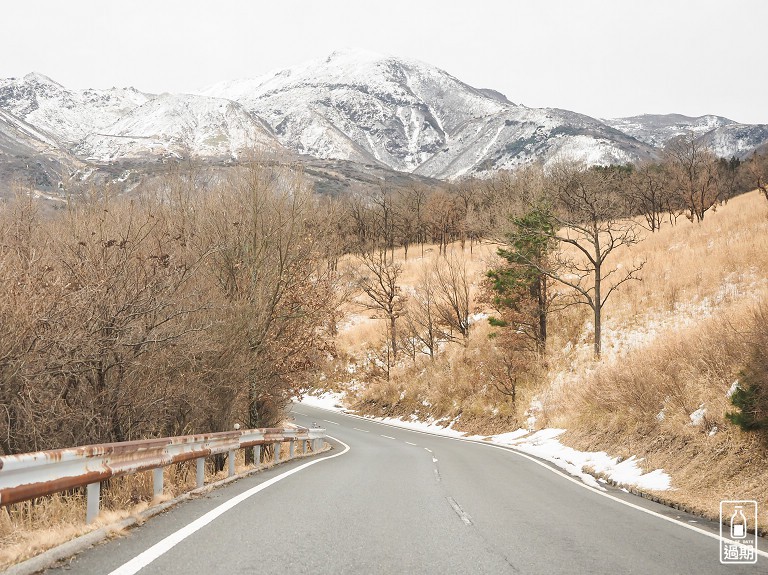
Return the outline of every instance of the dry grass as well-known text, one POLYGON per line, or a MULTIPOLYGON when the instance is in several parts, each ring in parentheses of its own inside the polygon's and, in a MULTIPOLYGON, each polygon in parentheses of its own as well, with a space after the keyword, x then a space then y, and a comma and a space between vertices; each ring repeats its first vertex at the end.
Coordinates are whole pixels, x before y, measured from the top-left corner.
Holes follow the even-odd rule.
MULTIPOLYGON (((630 282, 613 294, 604 309, 603 360, 594 362, 591 344, 591 312, 584 306, 571 307, 551 317, 547 377, 521 384, 516 406, 491 385, 494 341, 487 338, 490 329, 484 321, 475 325, 467 349, 455 344, 447 345, 434 363, 423 357, 415 363, 401 360, 390 381, 366 380, 358 370, 355 374, 354 406, 369 414, 454 420, 460 429, 486 434, 513 429, 523 421, 524 411, 534 397, 543 403, 536 427, 555 426, 570 429, 564 440, 576 448, 605 450, 615 456, 644 456, 646 469, 663 468, 672 475, 674 490, 665 495, 708 516, 716 515, 720 498, 758 499, 761 509, 768 509, 768 453, 764 441, 735 427, 723 417, 732 407, 726 395, 749 354, 749 331, 755 329, 755 307, 768 300, 768 202, 756 192, 734 198, 698 224, 680 218, 675 226, 668 224, 633 247, 617 250, 608 262, 609 268, 645 261, 641 282, 630 282), (707 410, 699 425, 693 424, 690 415, 701 407, 707 410)), ((346 324, 336 344, 357 359, 380 344, 382 327, 376 319, 346 324)), ((493 258, 496 246, 482 245, 468 261, 475 290, 493 258)), ((403 284, 415 283, 422 267, 431 263, 437 255, 434 249, 422 257, 410 257, 404 264, 403 284)))
POLYGON ((644 457, 646 469, 663 468, 672 476, 674 491, 665 495, 707 516, 716 517, 720 499, 756 499, 760 509, 768 509, 768 496, 764 487, 768 478, 768 446, 762 437, 743 432, 724 418, 726 413, 734 410, 726 394, 754 351, 754 333, 764 327, 756 310, 768 303, 768 203, 754 192, 737 198, 707 216, 701 225, 682 221, 675 227, 668 226, 638 245, 631 256, 647 259, 642 281, 631 285, 606 308, 607 354, 601 364, 594 363, 579 345, 556 359, 557 372, 551 374, 549 386, 541 391, 548 424, 569 428, 566 440, 577 448, 606 450, 615 455, 644 457), (690 416, 700 408, 706 411, 698 424, 690 416))

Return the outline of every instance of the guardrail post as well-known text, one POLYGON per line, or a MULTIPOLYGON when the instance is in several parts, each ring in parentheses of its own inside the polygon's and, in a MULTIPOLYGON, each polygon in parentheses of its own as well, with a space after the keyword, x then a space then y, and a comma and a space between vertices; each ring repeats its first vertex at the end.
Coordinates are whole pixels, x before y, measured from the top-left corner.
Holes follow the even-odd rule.
POLYGON ((312 450, 315 452, 319 452, 322 448, 322 444, 323 440, 318 438, 319 439, 315 439, 313 445, 312 450))
POLYGON ((228 476, 231 477, 235 475, 235 450, 228 450, 228 476))
POLYGON ((88 524, 92 523, 99 514, 100 500, 100 492, 101 482, 96 482, 87 485, 86 491, 87 503, 86 521, 88 524))
POLYGON ((276 463, 280 461, 280 456, 281 444, 282 443, 278 442, 274 444, 274 460, 276 463))
POLYGON ((295 453, 295 441, 293 440, 292 439, 289 443, 289 458, 293 458, 295 453))
POLYGON ((302 454, 306 454, 307 450, 307 440, 301 440, 301 452, 302 454))
POLYGON ((164 469, 161 467, 153 469, 153 496, 158 497, 162 495, 164 488, 163 477, 163 473, 164 469))
POLYGON ((197 488, 203 487, 205 483, 205 460, 204 456, 196 459, 196 482, 197 488))
POLYGON ((256 445, 254 446, 253 447, 253 458, 255 466, 259 466, 261 462, 261 445, 256 445))

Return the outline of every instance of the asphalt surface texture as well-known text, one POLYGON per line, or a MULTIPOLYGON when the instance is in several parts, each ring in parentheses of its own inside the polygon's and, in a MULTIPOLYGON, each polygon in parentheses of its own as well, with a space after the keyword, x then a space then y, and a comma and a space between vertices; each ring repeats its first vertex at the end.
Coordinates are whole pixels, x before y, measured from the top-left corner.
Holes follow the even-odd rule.
POLYGON ((247 477, 162 513, 124 535, 94 547, 45 573, 108 574, 310 574, 457 574, 500 573, 523 574, 746 574, 768 573, 768 559, 760 556, 756 565, 720 565, 718 540, 688 528, 686 524, 717 534, 717 525, 609 487, 608 495, 676 520, 672 523, 602 495, 547 465, 506 449, 396 428, 356 417, 295 404, 292 415, 298 425, 326 427, 333 450, 312 458, 295 460, 247 477), (262 489, 241 500, 235 499, 262 485, 262 489), (297 471, 271 484, 267 483, 290 470, 297 471), (218 516, 205 515, 217 509, 218 516), (221 505, 232 506, 222 513, 221 505))

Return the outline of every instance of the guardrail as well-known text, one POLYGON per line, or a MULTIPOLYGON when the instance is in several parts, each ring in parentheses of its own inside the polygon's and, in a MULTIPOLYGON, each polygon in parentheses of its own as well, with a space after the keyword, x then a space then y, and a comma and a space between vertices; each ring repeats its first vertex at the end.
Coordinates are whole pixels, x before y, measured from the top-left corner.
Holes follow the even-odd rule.
POLYGON ((262 445, 274 445, 274 461, 280 461, 280 447, 283 442, 289 442, 289 457, 294 457, 296 441, 300 443, 301 451, 305 454, 310 441, 312 451, 320 451, 325 437, 325 429, 296 428, 292 429, 272 428, 230 431, 225 432, 93 445, 0 457, 0 505, 6 505, 80 487, 86 487, 87 499, 86 522, 91 523, 99 513, 101 482, 107 479, 154 469, 153 488, 155 497, 163 493, 163 466, 196 459, 196 481, 198 489, 204 485, 205 458, 212 455, 228 453, 229 477, 235 474, 235 450, 253 447, 254 461, 260 463, 262 445))

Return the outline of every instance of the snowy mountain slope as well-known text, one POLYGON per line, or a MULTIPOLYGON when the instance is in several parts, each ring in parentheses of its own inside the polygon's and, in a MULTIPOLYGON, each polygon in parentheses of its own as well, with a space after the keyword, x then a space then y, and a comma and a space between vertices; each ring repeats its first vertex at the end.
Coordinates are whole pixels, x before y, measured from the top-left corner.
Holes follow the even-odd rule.
POLYGON ((591 164, 621 164, 655 157, 656 152, 653 148, 607 126, 592 118, 564 110, 527 108, 518 106, 504 111, 491 118, 466 127, 448 146, 417 169, 416 173, 448 178, 456 178, 468 173, 482 174, 501 169, 513 169, 534 161, 543 161, 547 164, 560 159, 582 161, 591 164))
POLYGON ((29 124, 47 132, 60 142, 69 145, 73 145, 95 130, 101 129, 113 123, 126 113, 147 101, 151 97, 132 88, 99 90, 92 89, 80 90, 70 90, 47 77, 36 73, 31 73, 20 79, 13 78, 0 80, 0 109, 4 109, 29 124))
POLYGON ((305 160, 352 161, 364 168, 395 170, 429 178, 453 179, 468 175, 484 175, 500 169, 511 169, 535 161, 550 163, 562 157, 594 164, 626 163, 659 157, 666 141, 689 130, 694 132, 719 155, 746 157, 755 149, 768 146, 768 126, 741 125, 720 116, 647 115, 602 121, 567 110, 530 108, 515 104, 504 95, 491 89, 476 89, 438 68, 416 61, 355 50, 343 50, 324 58, 247 80, 223 82, 194 95, 146 94, 133 89, 71 90, 38 73, 19 79, 0 80, 0 108, 17 123, 13 137, 7 128, 5 139, 18 138, 33 146, 43 145, 74 153, 83 160, 102 167, 128 161, 132 166, 164 156, 197 157, 216 161, 236 158, 253 147, 305 155, 305 160))
POLYGON ((229 100, 191 95, 162 94, 135 108, 111 125, 89 134, 75 149, 78 155, 96 161, 113 161, 119 159, 174 155, 179 157, 198 156, 209 158, 234 157, 247 150, 281 148, 267 125, 247 112, 241 105, 229 100))
POLYGON ((720 116, 708 115, 694 118, 676 114, 665 115, 644 115, 603 121, 607 124, 655 147, 662 148, 667 142, 676 137, 688 133, 692 133, 719 157, 730 158, 734 156, 743 159, 756 150, 768 144, 768 125, 753 125, 741 124, 720 116))
POLYGON ((0 153, 17 153, 22 154, 37 153, 60 148, 52 137, 28 124, 10 113, 0 109, 0 153))
POLYGON ((43 189, 57 188, 60 182, 65 181, 83 165, 73 155, 58 146, 49 135, 45 134, 4 110, 0 110, 0 183, 2 188, 8 189, 13 181, 43 189))
POLYGON ((270 123, 278 137, 287 147, 322 158, 352 159, 340 156, 339 135, 333 138, 336 147, 327 147, 320 134, 334 131, 345 136, 352 143, 350 148, 381 163, 402 171, 412 171, 438 151, 449 137, 462 126, 478 118, 489 117, 503 109, 505 105, 486 96, 444 72, 417 62, 385 57, 362 51, 333 52, 328 58, 269 74, 258 79, 230 82, 211 87, 203 93, 237 100, 270 123))
POLYGON ((657 147, 662 147, 670 140, 678 136, 691 132, 700 136, 721 127, 736 123, 734 121, 720 116, 708 115, 694 118, 678 114, 655 115, 651 114, 615 119, 605 119, 603 122, 641 141, 657 147))
POLYGON ((737 123, 732 123, 718 128, 703 135, 700 140, 719 157, 730 158, 735 156, 740 159, 745 159, 756 151, 763 151, 768 145, 768 125, 764 124, 754 125, 748 125, 737 123))
POLYGON ((547 158, 563 153, 597 163, 633 161, 652 154, 650 148, 594 119, 560 110, 538 110, 515 105, 497 91, 473 88, 441 70, 419 62, 353 50, 332 53, 329 57, 248 80, 225 82, 203 90, 203 94, 234 99, 271 124, 279 140, 288 148, 317 157, 375 161, 398 170, 413 172, 432 177, 452 178, 493 169, 514 167, 543 155, 547 158))

